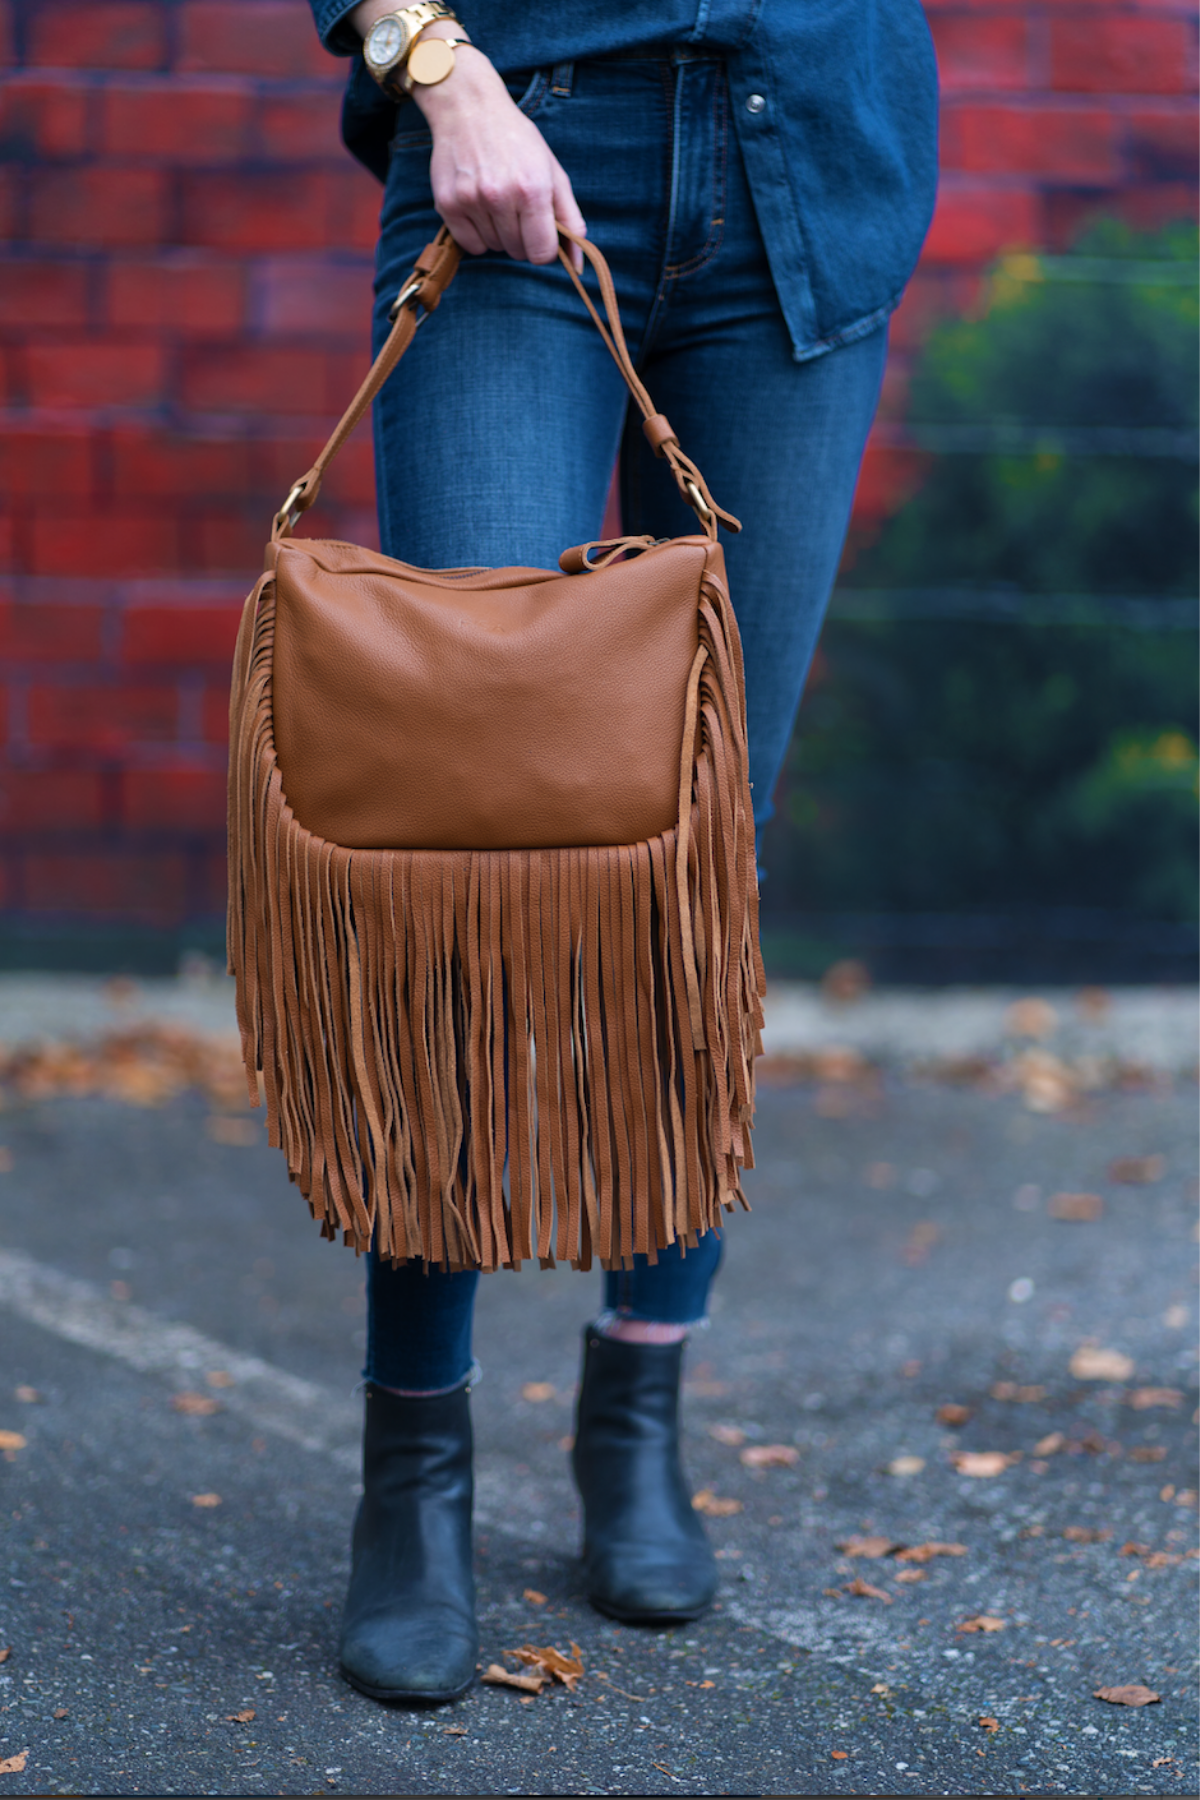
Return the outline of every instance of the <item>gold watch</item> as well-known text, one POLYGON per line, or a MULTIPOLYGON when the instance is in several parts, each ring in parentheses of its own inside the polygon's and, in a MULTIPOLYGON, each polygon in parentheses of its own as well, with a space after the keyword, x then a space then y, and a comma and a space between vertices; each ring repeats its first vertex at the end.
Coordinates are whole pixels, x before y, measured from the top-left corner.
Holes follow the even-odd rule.
MULTIPOLYGON (((417 37, 429 24, 446 19, 458 22, 452 8, 441 0, 417 0, 417 3, 403 7, 376 20, 365 35, 363 45, 364 61, 372 76, 387 93, 396 94, 417 37)), ((453 66, 453 50, 446 72, 453 66)))

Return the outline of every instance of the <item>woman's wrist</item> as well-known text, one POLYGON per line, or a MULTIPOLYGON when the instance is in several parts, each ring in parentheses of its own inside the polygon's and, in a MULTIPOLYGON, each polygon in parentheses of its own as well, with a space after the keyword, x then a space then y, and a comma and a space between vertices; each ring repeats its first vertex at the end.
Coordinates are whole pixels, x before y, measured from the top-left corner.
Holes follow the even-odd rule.
MULTIPOLYGON (((442 124, 478 107, 481 101, 493 96, 498 89, 508 100, 507 90, 490 60, 475 46, 467 42, 459 45, 455 52, 455 67, 442 82, 429 86, 414 84, 410 95, 434 131, 442 124)), ((451 37, 459 35, 456 27, 449 21, 442 21, 443 31, 431 26, 424 35, 451 37)))
MULTIPOLYGON (((418 33, 413 46, 431 37, 453 40, 456 46, 454 64, 449 75, 431 86, 415 82, 409 93, 432 126, 441 118, 458 110, 459 105, 476 103, 499 79, 490 61, 471 43, 464 27, 454 18, 435 20, 418 33), (450 104, 445 103, 449 92, 450 104)), ((349 15, 350 24, 364 37, 378 20, 397 9, 397 0, 363 0, 349 15)))

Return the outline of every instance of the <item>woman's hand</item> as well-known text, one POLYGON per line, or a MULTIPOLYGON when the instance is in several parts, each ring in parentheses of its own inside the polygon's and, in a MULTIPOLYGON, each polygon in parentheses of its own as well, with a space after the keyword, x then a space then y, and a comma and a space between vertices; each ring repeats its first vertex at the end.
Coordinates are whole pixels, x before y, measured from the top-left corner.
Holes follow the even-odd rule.
MULTIPOLYGON (((536 126, 520 111, 491 62, 472 44, 461 44, 455 51, 455 67, 445 81, 430 87, 414 86, 412 98, 427 120, 433 137, 431 179, 435 207, 462 249, 472 255, 494 250, 538 264, 552 263, 558 250, 557 220, 582 236, 587 231, 567 175, 536 126)), ((395 0, 364 0, 350 17, 363 34, 395 0)), ((445 19, 426 28, 421 37, 461 37, 462 26, 445 19)), ((581 268, 582 254, 573 248, 572 259, 581 268)))
POLYGON ((414 97, 429 123, 434 143, 430 172, 435 206, 461 248, 474 255, 491 249, 541 265, 555 260, 558 246, 556 220, 583 236, 587 230, 567 175, 534 123, 519 110, 492 64, 472 45, 458 48, 453 73, 438 86, 414 89, 414 97))

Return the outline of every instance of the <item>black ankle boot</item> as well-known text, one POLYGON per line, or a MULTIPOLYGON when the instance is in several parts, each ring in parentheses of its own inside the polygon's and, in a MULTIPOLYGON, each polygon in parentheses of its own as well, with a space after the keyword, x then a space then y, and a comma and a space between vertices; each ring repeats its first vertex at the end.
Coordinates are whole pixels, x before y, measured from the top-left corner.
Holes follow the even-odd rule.
POLYGON ((379 1700, 445 1702, 460 1695, 474 1678, 478 1649, 471 1539, 473 1487, 471 1421, 466 1387, 438 1396, 406 1398, 369 1386, 366 1397, 363 1468, 364 1492, 353 1530, 351 1577, 341 1631, 340 1658, 343 1674, 362 1692, 379 1700))
POLYGON ((606 1338, 590 1327, 585 1332, 585 1357, 573 1455, 574 1474, 584 1507, 584 1561, 588 1598, 599 1611, 626 1623, 665 1623, 695 1619, 712 1601, 718 1584, 715 1562, 700 1519, 691 1504, 679 1456, 678 1405, 683 1343, 665 1346, 633 1344, 606 1338))

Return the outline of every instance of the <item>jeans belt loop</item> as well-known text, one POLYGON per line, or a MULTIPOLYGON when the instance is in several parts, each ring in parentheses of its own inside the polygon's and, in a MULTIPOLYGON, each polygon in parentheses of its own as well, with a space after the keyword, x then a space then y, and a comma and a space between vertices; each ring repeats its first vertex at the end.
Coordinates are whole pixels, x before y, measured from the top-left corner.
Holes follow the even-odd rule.
POLYGON ((551 70, 550 85, 551 94, 562 97, 571 97, 574 69, 574 61, 566 61, 555 64, 551 70))

